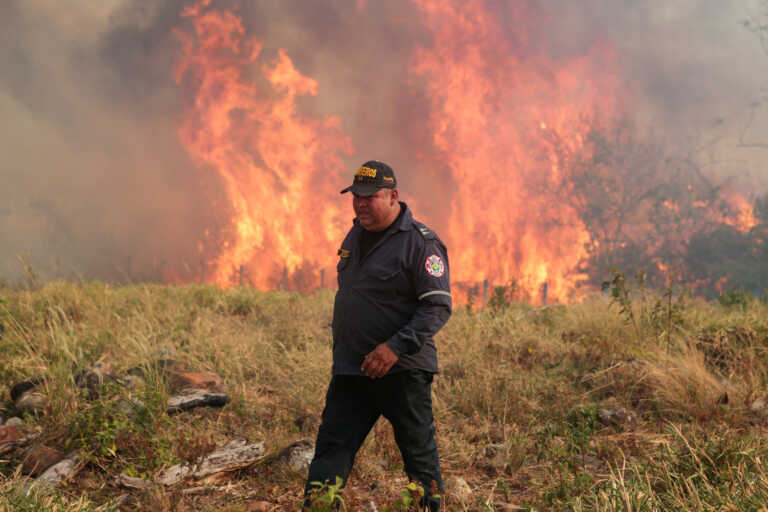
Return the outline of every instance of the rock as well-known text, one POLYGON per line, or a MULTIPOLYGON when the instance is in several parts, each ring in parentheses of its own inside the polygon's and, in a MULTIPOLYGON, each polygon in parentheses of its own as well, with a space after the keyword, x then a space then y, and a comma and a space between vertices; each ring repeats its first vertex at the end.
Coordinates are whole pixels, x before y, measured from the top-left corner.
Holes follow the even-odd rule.
POLYGON ((14 425, 8 425, 6 421, 6 425, 0 426, 0 455, 10 452, 33 441, 39 437, 40 433, 35 433, 27 435, 18 427, 14 425))
POLYGON ((162 471, 158 477, 157 482, 163 485, 171 486, 187 478, 202 478, 220 472, 231 471, 249 466, 259 460, 264 455, 265 447, 263 442, 248 445, 244 439, 235 439, 204 456, 196 464, 179 464, 162 471))
POLYGON ((445 481, 445 492, 463 504, 467 504, 471 501, 472 493, 472 489, 462 477, 452 476, 445 481))
POLYGON ((225 387, 222 378, 217 374, 213 372, 199 372, 172 370, 169 373, 170 386, 172 390, 176 391, 184 389, 193 389, 204 390, 219 393, 225 393, 225 387))
POLYGON ((198 389, 183 389, 176 395, 169 398, 167 414, 171 414, 201 406, 211 406, 220 407, 226 405, 229 400, 228 395, 221 393, 216 393, 198 389))
POLYGON ((40 411, 44 409, 47 403, 46 395, 35 390, 31 390, 23 393, 20 396, 15 402, 15 406, 17 410, 22 412, 33 411, 40 411))
POLYGON ((303 473, 307 471, 315 453, 315 444, 314 440, 309 439, 305 439, 294 443, 283 449, 274 462, 276 464, 286 464, 292 471, 303 473))
POLYGON ((619 408, 609 409, 599 409, 597 417, 598 421, 604 425, 608 426, 619 427, 630 429, 634 428, 637 424, 637 418, 634 412, 620 407, 619 408))
POLYGON ((4 426, 12 426, 17 428, 21 428, 24 424, 23 420, 22 420, 18 417, 13 417, 9 418, 5 421, 4 426))
POLYGON ((33 444, 27 451, 22 461, 22 473, 28 475, 37 476, 55 464, 61 461, 66 455, 55 448, 47 446, 43 444, 33 444))
POLYGON ((112 373, 112 367, 108 360, 102 358, 90 367, 84 369, 75 377, 75 381, 78 386, 83 388, 87 388, 89 392, 89 398, 93 399, 97 397, 102 387, 108 382, 112 382, 118 380, 117 376, 112 373))
POLYGON ((23 434, 20 429, 15 426, 11 425, 5 425, 0 427, 0 447, 8 444, 15 443, 19 441, 23 438, 23 434))
POLYGON ((366 503, 365 508, 366 512, 378 512, 378 510, 374 501, 370 500, 366 503))
POLYGON ((22 412, 27 411, 34 411, 44 409, 46 402, 46 398, 44 394, 38 390, 39 386, 43 383, 42 379, 37 378, 17 383, 11 389, 10 393, 15 409, 22 412))
POLYGON ((10 391, 11 400, 15 403, 19 399, 23 393, 34 389, 40 385, 43 381, 39 378, 35 378, 24 381, 18 383, 13 386, 10 391))
POLYGON ((79 450, 70 453, 64 459, 50 467, 37 478, 28 488, 29 489, 33 486, 38 486, 46 488, 56 487, 62 481, 69 479, 76 471, 79 460, 80 454, 79 450))
POLYGON ((151 488, 153 484, 151 481, 143 478, 135 477, 128 476, 123 474, 120 474, 115 477, 115 484, 122 487, 131 488, 129 489, 145 490, 151 488))

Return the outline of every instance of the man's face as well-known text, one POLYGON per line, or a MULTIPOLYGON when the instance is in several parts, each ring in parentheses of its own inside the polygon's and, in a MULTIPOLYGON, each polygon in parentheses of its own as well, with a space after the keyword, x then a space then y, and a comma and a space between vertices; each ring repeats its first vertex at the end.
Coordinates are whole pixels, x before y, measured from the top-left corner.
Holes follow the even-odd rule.
POLYGON ((399 213, 398 192, 394 189, 379 189, 376 193, 370 196, 365 196, 353 195, 353 208, 360 225, 365 229, 369 231, 381 231, 387 228, 394 221, 397 216, 396 212, 399 213))

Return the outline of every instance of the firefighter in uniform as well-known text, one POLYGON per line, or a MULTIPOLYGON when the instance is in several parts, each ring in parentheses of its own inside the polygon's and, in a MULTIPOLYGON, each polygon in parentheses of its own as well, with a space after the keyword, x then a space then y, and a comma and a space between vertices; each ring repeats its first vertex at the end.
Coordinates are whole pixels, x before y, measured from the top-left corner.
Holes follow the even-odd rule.
POLYGON ((443 486, 436 442, 431 399, 431 382, 438 369, 434 336, 449 318, 452 308, 446 247, 434 232, 414 218, 407 205, 399 201, 396 179, 390 166, 377 161, 369 161, 358 169, 351 185, 340 192, 352 192, 356 218, 338 253, 338 291, 335 298, 333 317, 333 366, 314 457, 309 469, 306 487, 307 494, 319 483, 334 483, 337 476, 346 482, 357 452, 370 430, 382 414, 391 423, 396 441, 403 458, 405 471, 410 480, 421 484, 425 491, 423 506, 429 510, 438 510, 443 486))

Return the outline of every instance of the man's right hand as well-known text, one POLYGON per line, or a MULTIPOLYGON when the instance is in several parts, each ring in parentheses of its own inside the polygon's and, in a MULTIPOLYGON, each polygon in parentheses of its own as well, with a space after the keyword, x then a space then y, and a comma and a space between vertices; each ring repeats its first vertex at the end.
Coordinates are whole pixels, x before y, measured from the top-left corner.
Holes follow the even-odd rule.
POLYGON ((361 369, 368 377, 373 378, 383 377, 399 359, 399 358, 389 347, 386 343, 381 343, 371 352, 365 356, 361 369))

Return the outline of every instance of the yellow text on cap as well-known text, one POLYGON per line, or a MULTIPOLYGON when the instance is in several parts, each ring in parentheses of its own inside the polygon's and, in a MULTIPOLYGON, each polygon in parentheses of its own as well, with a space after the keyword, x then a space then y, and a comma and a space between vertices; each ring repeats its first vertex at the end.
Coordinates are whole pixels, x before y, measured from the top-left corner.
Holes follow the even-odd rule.
POLYGON ((377 175, 377 170, 365 166, 361 166, 358 170, 355 175, 357 177, 365 176, 366 177, 375 178, 377 175))

